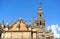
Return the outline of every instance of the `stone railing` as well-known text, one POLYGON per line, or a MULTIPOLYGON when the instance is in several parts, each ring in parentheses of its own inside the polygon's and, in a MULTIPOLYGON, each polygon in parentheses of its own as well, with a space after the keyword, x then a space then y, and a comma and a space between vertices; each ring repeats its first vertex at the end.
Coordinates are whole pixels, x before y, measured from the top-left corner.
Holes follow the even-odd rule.
MULTIPOLYGON (((31 38, 0 38, 3 39, 33 39, 31 38)), ((35 39, 37 38, 32 38, 35 39)))
MULTIPOLYGON (((41 39, 39 38, 0 38, 3 39, 41 39)), ((53 38, 56 39, 60 39, 60 38, 53 38)))

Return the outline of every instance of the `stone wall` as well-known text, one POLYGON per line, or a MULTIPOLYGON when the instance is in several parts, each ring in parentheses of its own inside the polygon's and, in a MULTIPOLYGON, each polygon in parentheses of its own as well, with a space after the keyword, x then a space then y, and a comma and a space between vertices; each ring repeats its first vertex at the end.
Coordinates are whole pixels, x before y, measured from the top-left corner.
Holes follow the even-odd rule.
POLYGON ((5 32, 7 33, 2 33, 1 38, 31 38, 31 32, 5 32))

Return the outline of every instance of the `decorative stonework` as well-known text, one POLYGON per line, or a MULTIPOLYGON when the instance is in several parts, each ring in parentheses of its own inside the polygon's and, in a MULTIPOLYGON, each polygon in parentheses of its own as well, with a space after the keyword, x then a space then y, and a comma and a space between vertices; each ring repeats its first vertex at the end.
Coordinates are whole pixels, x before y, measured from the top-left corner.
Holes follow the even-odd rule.
POLYGON ((9 38, 14 39, 12 38, 16 39, 19 38, 17 39, 21 38, 21 39, 25 38, 28 39, 26 38, 31 39, 53 39, 54 37, 52 32, 51 31, 51 27, 48 33, 46 30, 46 23, 44 18, 43 17, 43 13, 42 15, 43 11, 42 13, 42 7, 40 6, 38 10, 38 16, 37 20, 34 21, 32 26, 27 24, 22 20, 24 19, 21 19, 21 18, 16 21, 18 22, 13 22, 10 26, 7 21, 6 25, 4 25, 4 20, 0 26, 0 38, 4 38, 8 39, 6 38, 11 39, 9 38), (4 28, 4 26, 5 26, 5 27, 4 28))

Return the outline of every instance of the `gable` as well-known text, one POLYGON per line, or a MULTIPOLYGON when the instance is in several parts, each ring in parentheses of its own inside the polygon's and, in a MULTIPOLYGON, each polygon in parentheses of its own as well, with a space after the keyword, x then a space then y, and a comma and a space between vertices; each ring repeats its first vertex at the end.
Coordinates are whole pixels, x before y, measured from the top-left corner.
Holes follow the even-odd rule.
POLYGON ((14 31, 17 30, 17 26, 16 28, 17 24, 14 24, 16 25, 12 25, 14 26, 10 29, 14 31))
POLYGON ((26 24, 22 23, 20 23, 20 30, 27 30, 26 24))

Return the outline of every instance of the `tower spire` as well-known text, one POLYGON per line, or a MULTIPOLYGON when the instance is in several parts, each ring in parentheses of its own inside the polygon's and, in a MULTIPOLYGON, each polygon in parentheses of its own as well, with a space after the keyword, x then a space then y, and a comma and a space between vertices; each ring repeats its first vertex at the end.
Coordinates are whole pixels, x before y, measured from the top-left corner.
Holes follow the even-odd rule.
POLYGON ((40 3, 40 5, 38 9, 38 18, 42 17, 42 3, 40 3))

